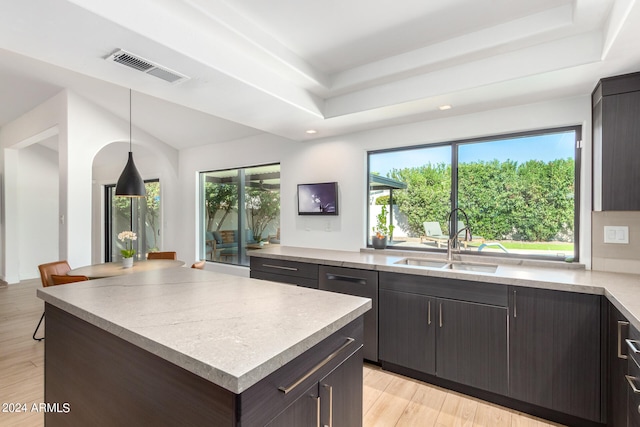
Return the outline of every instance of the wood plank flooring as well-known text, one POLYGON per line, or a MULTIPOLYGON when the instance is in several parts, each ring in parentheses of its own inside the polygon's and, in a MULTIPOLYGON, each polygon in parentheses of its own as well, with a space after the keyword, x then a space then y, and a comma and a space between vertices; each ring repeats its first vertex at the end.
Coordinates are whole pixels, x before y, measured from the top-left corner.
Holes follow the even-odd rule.
MULTIPOLYGON (((364 368, 364 387, 363 410, 365 427, 403 427, 434 426, 438 427, 461 426, 487 426, 536 427, 559 426, 530 416, 398 375, 382 371, 379 367, 367 364, 364 368)), ((40 279, 22 282, 18 285, 0 286, 0 406, 1 412, 5 404, 15 403, 26 404, 27 413, 14 413, 0 412, 0 426, 31 427, 40 427, 44 425, 43 413, 32 411, 32 405, 44 402, 44 342, 37 342, 30 338, 43 311, 43 302, 36 297, 36 290, 40 285, 40 279)))

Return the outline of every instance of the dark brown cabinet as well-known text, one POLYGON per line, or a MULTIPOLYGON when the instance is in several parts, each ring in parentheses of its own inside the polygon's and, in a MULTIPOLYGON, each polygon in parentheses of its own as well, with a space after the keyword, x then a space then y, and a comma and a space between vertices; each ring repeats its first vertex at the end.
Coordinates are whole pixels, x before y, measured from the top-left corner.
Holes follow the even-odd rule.
POLYGON ((508 390, 507 333, 507 308, 452 300, 438 299, 438 324, 436 340, 436 373, 439 377, 484 390, 506 395, 508 390))
POLYGON ((601 301, 600 296, 532 288, 510 287, 511 300, 509 341, 510 367, 510 396, 521 401, 595 422, 601 422, 601 301))
POLYGON ((271 281, 318 289, 318 265, 316 264, 291 261, 285 260, 256 257, 250 257, 250 277, 253 278, 271 281))
POLYGON ((626 340, 629 336, 629 323, 625 317, 609 302, 607 345, 608 371, 608 376, 609 380, 607 394, 607 426, 612 427, 627 427, 628 390, 629 386, 626 377, 628 370, 628 361, 626 340))
POLYGON ((602 159, 602 210, 640 210, 640 169, 636 166, 640 156, 640 89, 640 72, 626 75, 607 78, 601 80, 596 87, 592 95, 593 118, 593 141, 597 151, 601 151, 602 159))
POLYGON ((390 364, 432 375, 461 384, 496 393, 506 395, 508 390, 507 367, 507 308, 506 287, 483 283, 471 283, 460 280, 380 273, 380 358, 383 367, 390 364))
POLYGON ((435 311, 435 298, 419 295, 382 289, 380 293, 380 336, 379 354, 380 360, 424 373, 435 375, 436 370, 435 361, 435 340, 436 334, 435 311))
POLYGON ((362 426, 362 400, 363 394, 362 383, 363 379, 362 364, 362 347, 352 355, 331 372, 307 390, 285 410, 269 423, 267 427, 288 427, 345 426, 362 426))
POLYGON ((629 337, 626 341, 628 354, 627 366, 628 368, 628 373, 625 378, 627 381, 627 401, 628 427, 640 427, 640 333, 635 327, 629 327, 629 337))

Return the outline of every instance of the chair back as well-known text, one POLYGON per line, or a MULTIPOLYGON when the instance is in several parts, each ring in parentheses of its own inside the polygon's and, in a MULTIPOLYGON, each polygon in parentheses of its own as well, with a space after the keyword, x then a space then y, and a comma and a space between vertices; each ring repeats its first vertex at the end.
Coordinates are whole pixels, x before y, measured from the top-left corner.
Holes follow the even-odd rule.
POLYGON ((164 252, 149 252, 147 255, 147 259, 151 260, 152 259, 165 259, 176 260, 177 258, 177 253, 174 251, 166 251, 164 252))
POLYGON ((70 266, 66 260, 61 260, 63 261, 58 261, 39 265, 38 268, 40 272, 41 279, 43 287, 55 285, 52 280, 51 275, 66 275, 67 272, 71 270, 70 266))
POLYGON ((440 226, 439 222, 424 222, 423 225, 426 237, 427 236, 443 236, 443 233, 440 226))
POLYGON ((192 264, 191 268, 198 269, 204 269, 205 263, 205 261, 203 260, 201 261, 199 261, 192 264))
POLYGON ((54 285, 58 285, 71 283, 84 281, 88 281, 90 279, 86 276, 80 275, 60 275, 52 274, 51 279, 54 285))

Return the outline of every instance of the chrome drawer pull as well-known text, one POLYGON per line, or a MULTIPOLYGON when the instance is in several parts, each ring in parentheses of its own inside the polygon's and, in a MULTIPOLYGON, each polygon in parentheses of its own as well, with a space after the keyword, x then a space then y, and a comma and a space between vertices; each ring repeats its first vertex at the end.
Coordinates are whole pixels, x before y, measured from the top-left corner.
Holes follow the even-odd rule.
POLYGON ((636 346, 636 344, 640 344, 640 342, 636 341, 637 340, 626 339, 625 342, 626 342, 629 349, 635 354, 636 354, 640 353, 640 349, 636 346))
POLYGON ((332 386, 328 385, 324 385, 325 388, 328 389, 329 393, 329 424, 324 426, 327 427, 333 427, 333 390, 332 386))
POLYGON ((628 326, 630 322, 622 321, 618 321, 618 352, 617 357, 621 359, 628 359, 628 356, 622 353, 622 327, 624 326, 628 326))
POLYGON ((350 337, 347 337, 347 341, 336 350, 315 366, 309 371, 288 387, 281 386, 277 389, 286 394, 287 394, 323 367, 333 359, 344 349, 356 340, 350 337))
POLYGON ((293 271, 298 271, 298 268, 282 266, 267 264, 262 264, 264 268, 265 267, 274 268, 279 269, 293 271))
POLYGON ((637 380, 637 378, 632 376, 626 375, 625 376, 625 377, 630 385, 634 394, 640 394, 640 389, 637 388, 635 384, 635 380, 637 380))

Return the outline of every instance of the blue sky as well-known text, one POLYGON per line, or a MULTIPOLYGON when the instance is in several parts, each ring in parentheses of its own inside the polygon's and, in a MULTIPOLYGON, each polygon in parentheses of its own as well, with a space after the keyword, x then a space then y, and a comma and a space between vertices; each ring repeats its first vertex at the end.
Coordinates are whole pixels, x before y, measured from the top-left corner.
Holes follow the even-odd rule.
MULTIPOLYGON (((463 144, 459 146, 459 163, 475 161, 490 161, 496 159, 500 161, 512 160, 521 163, 534 159, 547 162, 555 159, 574 157, 575 147, 575 140, 574 131, 560 133, 516 138, 487 142, 463 144)), ((385 177, 392 168, 401 169, 407 167, 417 167, 430 163, 443 163, 450 164, 451 158, 451 150, 449 146, 439 146, 374 154, 370 155, 370 171, 379 173, 385 177)))

